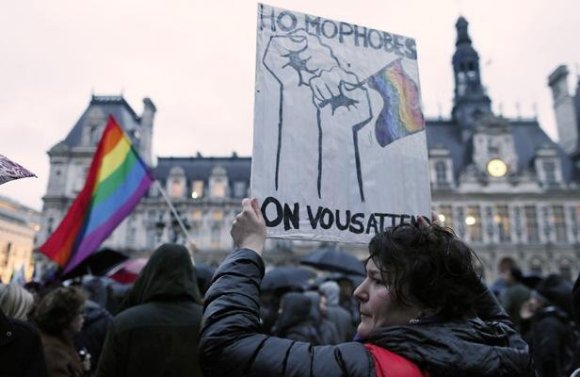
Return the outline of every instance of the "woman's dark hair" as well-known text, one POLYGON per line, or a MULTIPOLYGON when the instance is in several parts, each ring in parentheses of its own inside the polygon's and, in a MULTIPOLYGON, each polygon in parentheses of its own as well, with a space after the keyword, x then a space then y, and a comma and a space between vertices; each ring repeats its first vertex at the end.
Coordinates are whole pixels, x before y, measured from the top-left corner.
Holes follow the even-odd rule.
POLYGON ((74 287, 59 287, 49 292, 41 299, 36 308, 33 317, 34 321, 40 329, 50 334, 57 335, 62 335, 64 331, 68 328, 73 320, 83 308, 86 298, 86 294, 78 288, 74 287))
POLYGON ((451 229, 434 224, 419 224, 404 224, 389 228, 385 231, 374 236, 369 245, 370 257, 380 270, 386 285, 395 291, 396 300, 403 305, 415 304, 427 308, 440 310, 439 314, 447 318, 459 318, 472 313, 477 296, 474 292, 480 287, 480 277, 476 271, 475 262, 478 258, 469 246, 455 236, 451 229))

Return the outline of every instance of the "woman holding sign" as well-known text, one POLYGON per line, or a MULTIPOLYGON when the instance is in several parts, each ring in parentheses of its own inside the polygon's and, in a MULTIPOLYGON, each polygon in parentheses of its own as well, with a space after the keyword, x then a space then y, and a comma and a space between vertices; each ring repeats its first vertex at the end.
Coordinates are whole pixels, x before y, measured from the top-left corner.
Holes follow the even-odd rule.
POLYGON ((259 320, 259 289, 264 270, 262 255, 266 234, 266 228, 257 200, 244 199, 242 212, 235 219, 231 233, 237 248, 215 272, 213 284, 207 292, 200 353, 205 376, 391 376, 530 376, 530 359, 527 345, 514 330, 508 317, 479 279, 473 267, 472 251, 450 231, 437 225, 423 223, 393 227, 375 236, 369 244, 370 255, 366 263, 367 277, 353 293, 360 303, 361 321, 354 341, 334 346, 317 346, 261 334, 259 320))

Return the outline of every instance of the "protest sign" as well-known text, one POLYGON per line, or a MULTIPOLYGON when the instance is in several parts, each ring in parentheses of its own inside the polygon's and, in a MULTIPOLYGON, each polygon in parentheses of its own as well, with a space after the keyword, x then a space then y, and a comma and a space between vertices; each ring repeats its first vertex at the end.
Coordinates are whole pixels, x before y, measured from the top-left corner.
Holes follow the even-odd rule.
POLYGON ((252 178, 252 195, 260 200, 270 237, 362 243, 367 243, 375 233, 387 227, 410 221, 417 215, 429 216, 431 212, 428 159, 418 77, 416 43, 413 39, 361 26, 259 4, 257 23, 257 51, 252 178))

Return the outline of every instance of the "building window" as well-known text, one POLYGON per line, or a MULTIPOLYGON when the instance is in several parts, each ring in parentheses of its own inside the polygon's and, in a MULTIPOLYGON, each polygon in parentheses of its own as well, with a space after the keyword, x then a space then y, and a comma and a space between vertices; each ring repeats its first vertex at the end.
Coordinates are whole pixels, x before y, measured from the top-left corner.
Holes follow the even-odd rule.
POLYGON ((567 235, 565 215, 563 206, 553 206, 552 210, 553 212, 553 223, 555 234, 555 242, 562 243, 567 242, 567 235))
POLYGON ((545 175, 545 182, 547 186, 553 186, 557 185, 556 172, 556 164, 552 161, 546 161, 543 163, 543 167, 545 175))
POLYGON ((184 187, 182 180, 179 178, 175 177, 170 179, 169 193, 170 197, 175 198, 179 198, 183 196, 184 187))
POLYGON ((167 189, 168 193, 171 198, 183 198, 185 195, 186 185, 186 181, 185 172, 183 168, 179 166, 175 166, 170 169, 169 175, 167 179, 167 189))
POLYGON ((563 260, 562 260, 559 266, 560 274, 563 279, 568 281, 572 281, 573 279, 571 266, 571 262, 569 260, 565 259, 563 260))
POLYGON ((482 235, 481 212, 479 206, 467 206, 467 213, 465 217, 465 221, 470 240, 473 242, 482 242, 482 235))
POLYGON ((84 187, 88 175, 89 169, 89 167, 79 167, 80 173, 75 182, 75 190, 77 193, 81 191, 84 187))
POLYGON ((445 162, 443 161, 438 161, 435 163, 436 183, 439 186, 446 186, 448 185, 447 174, 447 166, 445 162))
POLYGON ((191 226, 192 232, 194 236, 197 236, 201 227, 202 222, 203 214, 201 209, 194 209, 191 213, 191 226))
POLYGON ((221 233, 221 225, 216 223, 212 226, 211 231, 211 247, 214 248, 218 248, 220 247, 221 233))
POLYGON ((536 275, 541 276, 543 271, 542 272, 542 268, 543 262, 538 258, 533 258, 530 263, 530 271, 532 275, 536 275))
POLYGON ((499 242, 511 242, 511 231, 509 211, 508 206, 504 205, 498 205, 496 208, 496 215, 494 221, 497 225, 499 236, 499 242))
POLYGON ((533 243, 537 243, 540 241, 538 224, 537 211, 535 206, 525 206, 524 209, 525 223, 528 240, 528 242, 533 243))
POLYGON ((580 206, 576 204, 576 206, 570 208, 570 213, 571 223, 570 225, 575 239, 577 240, 578 238, 579 228, 579 223, 578 221, 580 217, 580 206))
POLYGON ((50 236, 53 232, 54 223, 54 219, 53 217, 49 217, 47 220, 46 228, 47 230, 47 236, 50 236))
POLYGON ((214 210, 212 214, 212 220, 215 222, 220 222, 223 220, 224 216, 224 215, 223 211, 219 210, 214 210))
POLYGON ((454 224, 453 219, 453 213, 452 206, 450 205, 441 205, 439 209, 439 219, 445 226, 453 228, 454 224))
POLYGON ((212 198, 224 198, 228 195, 227 190, 228 183, 226 171, 223 167, 219 166, 213 169, 210 179, 210 194, 212 198))
POLYGON ((204 181, 202 180, 194 180, 192 184, 192 191, 191 195, 192 199, 199 199, 203 198, 204 194, 204 181))
POLYGON ((246 187, 246 182, 242 181, 238 181, 234 183, 234 197, 237 198, 242 198, 246 197, 247 192, 246 187))
POLYGON ((212 187, 211 193, 213 198, 225 198, 226 196, 226 185, 227 183, 225 179, 214 180, 212 187))
POLYGON ((100 130, 98 126, 96 125, 91 125, 89 131, 89 146, 96 146, 100 139, 100 130))

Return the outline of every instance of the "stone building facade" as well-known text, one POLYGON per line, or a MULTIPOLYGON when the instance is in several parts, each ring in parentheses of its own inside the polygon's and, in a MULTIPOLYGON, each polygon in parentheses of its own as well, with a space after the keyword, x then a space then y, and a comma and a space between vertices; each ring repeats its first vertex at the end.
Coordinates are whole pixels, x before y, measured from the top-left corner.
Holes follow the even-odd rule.
POLYGON ((14 272, 20 270, 23 266, 26 279, 32 278, 34 267, 33 252, 36 233, 40 227, 41 216, 40 212, 20 204, 13 200, 0 196, 0 282, 5 283, 9 282, 14 272))
MULTIPOLYGON (((486 92, 481 75, 479 55, 473 46, 468 30, 468 22, 460 16, 456 24, 457 33, 456 48, 452 61, 455 84, 452 115, 448 118, 426 119, 426 125, 431 173, 433 210, 477 251, 488 280, 496 277, 495 266, 502 257, 511 257, 518 261, 525 273, 560 272, 569 277, 577 275, 580 256, 580 171, 576 163, 578 156, 578 123, 579 94, 570 96, 562 85, 563 70, 559 68, 550 77, 562 146, 552 141, 541 128, 537 119, 510 119, 493 113, 490 99, 486 92)), ((251 164, 250 156, 206 157, 199 155, 190 157, 159 157, 153 165, 156 179, 165 190, 197 245, 199 259, 218 261, 232 248, 229 227, 240 207, 240 199, 248 195, 251 164)), ((152 163, 151 148, 155 107, 150 99, 145 99, 143 114, 137 115, 122 97, 93 96, 88 108, 66 138, 50 150, 50 179, 43 207, 43 225, 39 238, 41 243, 55 227, 82 186, 95 146, 109 113, 113 113, 124 127, 145 160, 152 163)), ((155 184, 133 213, 126 219, 106 242, 106 246, 138 254, 146 254, 163 241, 184 241, 177 222, 155 184)), ((290 259, 315 247, 314 243, 271 240, 267 247, 282 259, 290 259)), ((365 253, 363 249, 350 249, 361 256, 365 253)))

